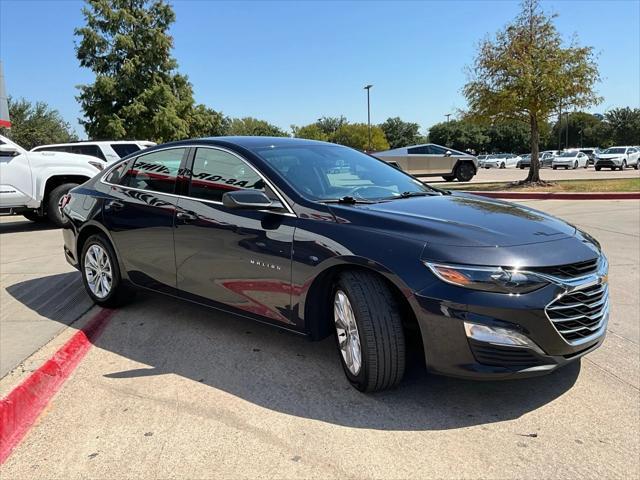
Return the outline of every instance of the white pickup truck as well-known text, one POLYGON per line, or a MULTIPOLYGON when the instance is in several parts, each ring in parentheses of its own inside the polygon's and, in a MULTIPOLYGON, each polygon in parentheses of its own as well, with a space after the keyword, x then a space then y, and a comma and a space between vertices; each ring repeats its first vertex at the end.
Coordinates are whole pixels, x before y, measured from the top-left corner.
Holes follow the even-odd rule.
POLYGON ((69 190, 87 181, 104 168, 104 162, 90 156, 59 152, 29 152, 0 134, 0 214, 20 214, 33 221, 43 221, 48 220, 58 226, 64 225, 65 221, 58 207, 60 200, 69 190))

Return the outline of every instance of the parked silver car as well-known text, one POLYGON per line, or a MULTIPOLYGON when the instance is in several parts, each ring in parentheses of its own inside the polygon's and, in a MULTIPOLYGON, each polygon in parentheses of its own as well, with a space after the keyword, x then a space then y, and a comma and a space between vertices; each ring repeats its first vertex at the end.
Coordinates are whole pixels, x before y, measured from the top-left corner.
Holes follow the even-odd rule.
POLYGON ((570 168, 575 169, 580 168, 578 167, 587 168, 588 166, 588 156, 584 153, 580 151, 574 150, 568 150, 554 157, 552 161, 552 168, 555 170, 560 167, 562 167, 566 170, 570 168))
POLYGON ((475 156, 434 144, 423 144, 373 153, 374 156, 414 176, 441 176, 448 181, 458 180, 464 182, 471 180, 478 170, 478 163, 475 156))

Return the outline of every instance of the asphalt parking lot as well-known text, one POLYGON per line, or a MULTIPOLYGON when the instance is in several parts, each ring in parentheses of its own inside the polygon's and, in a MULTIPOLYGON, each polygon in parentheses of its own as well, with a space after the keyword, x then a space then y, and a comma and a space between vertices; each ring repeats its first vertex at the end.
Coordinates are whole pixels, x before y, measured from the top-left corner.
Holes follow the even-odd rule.
MULTIPOLYGON (((413 365, 398 390, 369 396, 356 392, 344 378, 332 338, 315 344, 287 333, 190 304, 151 294, 140 294, 133 303, 117 311, 89 353, 0 471, 2 478, 457 478, 639 478, 640 462, 640 201, 544 201, 522 202, 572 222, 600 240, 609 258, 612 311, 605 345, 582 360, 545 377, 507 382, 473 382, 428 375, 420 364, 413 365)), ((63 261, 61 232, 42 228, 14 216, 0 219, 0 357, 2 397, 52 353, 95 312, 81 288, 79 276, 63 261)), ((521 170, 492 170, 502 172, 522 174, 521 170)))
MULTIPOLYGON (((591 166, 586 169, 583 168, 566 170, 562 169, 555 170, 548 168, 541 169, 540 173, 541 179, 552 181, 556 180, 589 179, 640 178, 640 170, 629 168, 622 171, 615 171, 605 170, 597 171, 591 166)), ((469 183, 498 182, 510 182, 524 179, 527 175, 527 169, 521 170, 517 168, 509 168, 503 169, 491 168, 489 169, 481 168, 469 183)), ((424 180, 430 183, 447 183, 440 177, 425 177, 424 180)))

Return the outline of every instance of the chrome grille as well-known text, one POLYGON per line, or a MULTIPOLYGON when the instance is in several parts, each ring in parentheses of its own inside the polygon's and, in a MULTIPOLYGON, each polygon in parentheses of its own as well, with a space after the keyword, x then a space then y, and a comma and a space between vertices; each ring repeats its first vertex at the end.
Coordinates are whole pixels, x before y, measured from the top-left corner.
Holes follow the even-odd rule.
POLYGON ((563 338, 570 343, 578 343, 581 339, 591 336, 601 328, 608 312, 608 284, 595 283, 585 286, 581 286, 562 295, 547 306, 546 311, 547 315, 563 338))
POLYGON ((549 267, 527 268, 527 270, 552 276, 563 279, 579 277, 585 276, 596 272, 598 268, 598 258, 592 260, 570 264, 549 267))

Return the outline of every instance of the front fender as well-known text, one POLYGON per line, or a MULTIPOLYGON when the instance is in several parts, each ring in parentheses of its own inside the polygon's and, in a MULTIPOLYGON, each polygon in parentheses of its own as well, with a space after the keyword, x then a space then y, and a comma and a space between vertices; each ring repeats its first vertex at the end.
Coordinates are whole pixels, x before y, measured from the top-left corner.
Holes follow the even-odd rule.
MULTIPOLYGON (((430 277, 420 258, 425 242, 381 232, 376 232, 345 228, 345 225, 322 223, 320 228, 324 235, 320 235, 307 229, 297 228, 295 235, 292 262, 291 300, 292 304, 292 320, 300 329, 311 331, 316 312, 325 307, 326 296, 330 291, 336 276, 342 269, 357 268, 370 270, 382 276, 400 292, 413 308, 418 306, 413 299, 413 293, 422 289, 428 284, 430 277), (327 235, 326 229, 336 229, 331 235, 327 235), (313 301, 322 301, 323 305, 314 305, 313 301)), ((319 224, 309 225, 314 227, 319 224)))

